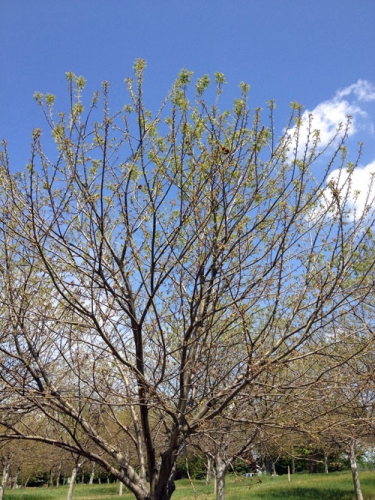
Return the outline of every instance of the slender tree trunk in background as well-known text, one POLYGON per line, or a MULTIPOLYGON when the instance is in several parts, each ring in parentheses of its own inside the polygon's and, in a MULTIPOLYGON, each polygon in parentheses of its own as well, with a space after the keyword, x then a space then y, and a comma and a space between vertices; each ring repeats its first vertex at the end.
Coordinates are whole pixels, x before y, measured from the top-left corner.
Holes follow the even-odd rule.
POLYGON ((71 477, 70 480, 69 488, 67 496, 67 500, 73 500, 73 493, 76 479, 79 466, 78 463, 76 463, 72 471, 71 477))
POLYGON ((4 496, 4 493, 6 485, 8 479, 10 463, 5 463, 3 468, 2 481, 2 485, 0 489, 0 500, 3 500, 4 496))
POLYGON ((123 494, 123 483, 121 482, 119 482, 119 496, 121 497, 123 494))
POLYGON ((327 474, 329 473, 328 462, 328 455, 326 451, 324 449, 324 463, 325 473, 327 474))
POLYGON ((92 468, 90 476, 89 483, 91 485, 93 484, 95 473, 95 465, 96 464, 92 463, 92 468))
POLYGON ((292 451, 291 464, 291 473, 294 474, 295 474, 295 462, 294 451, 294 447, 292 447, 291 453, 292 451))
POLYGON ((210 457, 208 457, 207 460, 207 464, 206 481, 206 485, 209 485, 211 479, 212 473, 212 461, 210 457))
POLYGON ((53 486, 54 473, 53 472, 53 466, 50 471, 49 480, 48 486, 51 487, 53 486))
POLYGON ((356 500, 363 500, 363 497, 358 473, 357 462, 356 457, 355 440, 353 440, 350 445, 350 463, 353 482, 356 498, 356 500))
POLYGON ((12 489, 17 489, 18 483, 18 478, 21 471, 21 467, 17 467, 17 469, 15 475, 13 479, 13 482, 12 489))
POLYGON ((275 467, 275 462, 272 461, 272 474, 273 476, 277 476, 277 475, 275 467))
POLYGON ((56 488, 59 488, 60 484, 61 471, 61 467, 62 465, 60 461, 60 463, 57 471, 56 480, 56 488))

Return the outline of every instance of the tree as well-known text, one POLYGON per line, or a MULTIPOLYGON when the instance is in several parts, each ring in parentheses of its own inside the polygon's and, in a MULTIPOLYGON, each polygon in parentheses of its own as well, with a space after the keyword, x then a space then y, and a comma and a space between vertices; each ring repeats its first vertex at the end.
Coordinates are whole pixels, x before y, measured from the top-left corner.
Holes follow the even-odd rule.
POLYGON ((335 340, 325 352, 325 357, 315 356, 296 366, 290 365, 294 372, 299 375, 299 383, 289 395, 285 396, 282 402, 289 410, 289 421, 285 422, 286 429, 291 423, 292 436, 297 431, 301 437, 300 449, 303 441, 308 444, 301 448, 309 459, 324 462, 325 472, 328 472, 328 453, 345 453, 349 459, 356 499, 363 500, 357 468, 357 458, 361 451, 370 448, 373 442, 374 420, 374 356, 373 315, 366 305, 355 310, 356 323, 337 322, 335 331, 326 331, 326 335, 335 340), (322 455, 320 461, 316 451, 322 455))
POLYGON ((344 372, 337 376, 334 384, 332 384, 330 397, 326 397, 323 406, 326 412, 325 418, 320 418, 320 432, 322 440, 335 445, 345 452, 349 458, 355 495, 357 500, 363 500, 357 464, 357 459, 360 453, 372 446, 374 441, 375 413, 374 373, 373 356, 373 343, 370 352, 362 353, 362 356, 350 361, 346 364, 344 372), (329 405, 334 408, 329 409, 329 405))
POLYGON ((214 489, 217 500, 225 500, 225 478, 228 470, 237 459, 242 459, 248 466, 255 465, 250 449, 256 436, 257 432, 256 428, 250 431, 243 426, 241 427, 232 422, 216 420, 212 428, 203 427, 196 435, 194 442, 189 444, 198 450, 200 454, 207 457, 207 475, 211 474, 209 468, 213 467, 215 479, 214 489))
POLYGON ((298 358, 301 347, 309 343, 310 355, 322 349, 318 342, 326 328, 353 311, 367 296, 370 286, 365 279, 374 264, 367 263, 360 274, 354 272, 361 260, 357 248, 368 240, 374 213, 370 210, 352 217, 348 191, 326 181, 331 168, 346 168, 345 142, 349 125, 340 127, 333 142, 320 148, 319 135, 310 128, 304 154, 300 155, 301 106, 293 103, 293 116, 277 146, 272 127, 274 103, 270 103, 271 127, 262 126, 260 108, 251 116, 247 103, 249 87, 242 82, 240 97, 234 101, 233 111, 219 112, 218 103, 225 80, 223 74, 215 73, 216 93, 212 106, 201 100, 210 83, 207 75, 197 80, 195 104, 189 103, 191 73, 183 69, 161 108, 154 117, 143 102, 143 60, 135 64, 136 82, 126 79, 131 102, 116 114, 109 114, 109 83, 103 82, 102 101, 96 92, 85 115, 83 102, 84 78, 67 73, 71 105, 68 114, 53 115, 54 95, 34 94, 45 113, 57 150, 54 158, 39 129, 34 130, 31 160, 24 172, 12 173, 5 146, 1 158, 1 311, 1 407, 13 416, 2 423, 7 429, 2 438, 36 440, 55 445, 98 464, 125 484, 139 500, 168 500, 174 491, 173 475, 176 459, 187 438, 215 419, 266 371, 279 369, 298 358), (316 182, 309 168, 329 151, 333 151, 324 174, 316 182), (32 413, 46 417, 51 424, 43 431, 28 427, 24 419, 32 413), (99 104, 104 110, 99 120, 99 104))

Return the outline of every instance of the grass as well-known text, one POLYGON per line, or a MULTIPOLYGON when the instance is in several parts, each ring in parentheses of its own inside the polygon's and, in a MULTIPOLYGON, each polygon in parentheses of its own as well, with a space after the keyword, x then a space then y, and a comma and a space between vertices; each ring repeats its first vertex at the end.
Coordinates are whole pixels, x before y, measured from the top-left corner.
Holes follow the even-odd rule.
MULTIPOLYGON (((354 500, 353 486, 350 472, 322 474, 299 474, 293 475, 289 484, 286 476, 274 477, 262 477, 262 483, 241 478, 237 479, 232 476, 228 476, 226 490, 226 500, 354 500)), ((65 500, 67 493, 67 487, 60 487, 59 489, 43 488, 30 488, 15 490, 6 490, 4 500, 65 500)), ((211 485, 206 487, 203 481, 196 481, 195 486, 195 491, 187 480, 176 481, 176 490, 173 496, 173 500, 215 500, 211 485)), ((118 498, 118 484, 101 485, 75 485, 74 500, 101 500, 118 498)), ((375 472, 361 472, 360 477, 364 500, 375 500, 375 472)), ((128 492, 121 497, 124 500, 132 500, 134 496, 128 492)))

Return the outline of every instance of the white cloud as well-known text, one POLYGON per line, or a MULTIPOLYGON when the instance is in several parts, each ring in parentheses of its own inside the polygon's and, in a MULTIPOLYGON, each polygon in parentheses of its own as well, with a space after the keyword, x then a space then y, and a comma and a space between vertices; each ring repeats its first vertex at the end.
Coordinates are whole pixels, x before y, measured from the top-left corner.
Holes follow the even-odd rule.
POLYGON ((375 101, 375 87, 372 83, 367 81, 368 80, 363 80, 359 79, 357 83, 351 85, 337 92, 336 95, 337 98, 341 98, 349 95, 353 93, 357 97, 358 101, 366 102, 375 101))
MULTIPOLYGON (((327 185, 332 185, 338 194, 342 204, 345 203, 346 207, 356 212, 358 216, 361 216, 366 207, 373 206, 375 192, 374 187, 375 165, 374 161, 365 166, 356 168, 351 175, 347 170, 333 170, 327 179, 327 185)), ((325 193, 326 199, 332 201, 332 188, 326 188, 325 193)))
POLYGON ((305 110, 302 114, 302 125, 299 130, 295 126, 287 131, 291 138, 291 156, 294 151, 298 133, 298 145, 297 152, 299 156, 303 156, 305 149, 307 141, 312 148, 312 135, 309 136, 313 131, 318 130, 320 139, 320 150, 324 147, 337 136, 337 142, 343 136, 348 118, 350 115, 350 127, 347 131, 348 137, 353 136, 359 128, 365 127, 369 131, 373 131, 373 125, 368 119, 364 104, 375 100, 375 85, 365 80, 358 80, 357 83, 351 85, 343 89, 338 90, 333 98, 319 104, 312 110, 305 110))
MULTIPOLYGON (((372 146, 375 135, 374 117, 375 85, 369 81, 360 79, 355 83, 338 90, 332 99, 320 103, 312 110, 305 109, 302 114, 302 124, 299 129, 295 126, 286 132, 290 137, 290 145, 289 158, 293 158, 297 149, 297 157, 302 158, 306 150, 306 143, 308 142, 308 150, 313 147, 314 136, 313 131, 318 130, 320 142, 317 147, 317 152, 321 151, 332 141, 331 147, 327 149, 327 159, 333 151, 333 148, 338 145, 345 131, 345 125, 350 115, 350 127, 347 131, 349 153, 356 155, 358 151, 358 144, 352 144, 353 136, 358 132, 356 139, 362 141, 365 135, 369 141, 366 151, 367 155, 370 147, 370 156, 364 166, 359 166, 350 174, 344 165, 339 169, 332 170, 327 179, 327 186, 324 190, 321 209, 325 210, 330 206, 335 207, 337 194, 341 209, 345 208, 352 213, 348 217, 360 216, 369 205, 375 210, 375 161, 373 157, 372 146)), ((322 166, 322 161, 318 161, 314 165, 315 175, 319 176, 319 166, 322 166)), ((328 163, 323 161, 324 170, 328 163)), ((340 162, 341 154, 337 158, 340 162)))

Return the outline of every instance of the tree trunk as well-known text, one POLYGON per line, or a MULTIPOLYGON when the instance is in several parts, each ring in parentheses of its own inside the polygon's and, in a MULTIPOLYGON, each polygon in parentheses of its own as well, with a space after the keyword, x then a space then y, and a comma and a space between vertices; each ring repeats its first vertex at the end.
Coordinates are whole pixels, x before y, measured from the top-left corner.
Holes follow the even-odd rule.
POLYGON ((69 488, 67 496, 67 500, 73 500, 73 495, 74 487, 78 470, 79 466, 78 463, 76 463, 72 471, 71 477, 70 480, 69 488))
POLYGON ((266 474, 272 475, 273 471, 274 464, 273 463, 271 458, 267 456, 265 458, 265 462, 266 474))
POLYGON ((353 440, 350 445, 350 462, 351 470, 353 481, 354 489, 356 497, 356 500, 363 500, 363 495, 362 495, 360 483, 358 473, 356 457, 355 440, 353 440))
POLYGON ((212 474, 212 461, 210 457, 207 457, 207 466, 206 464, 207 469, 206 474, 206 478, 205 482, 206 486, 208 486, 210 482, 212 474))
POLYGON ((12 489, 16 489, 18 485, 18 479, 21 469, 21 467, 17 467, 17 469, 15 475, 13 479, 13 482, 12 489))
POLYGON ((224 462, 220 457, 216 457, 216 482, 217 486, 216 491, 216 500, 225 500, 225 483, 226 467, 224 462))
POLYGON ((4 492, 8 478, 9 472, 10 463, 5 463, 3 469, 2 480, 2 484, 0 488, 0 500, 3 500, 4 496, 4 492))
POLYGON ((96 464, 92 463, 92 468, 90 476, 89 483, 91 485, 93 484, 95 473, 95 465, 96 464))
POLYGON ((295 474, 295 459, 294 455, 292 455, 291 468, 291 473, 294 474, 295 474))
POLYGON ((327 474, 329 473, 328 462, 328 455, 326 451, 324 449, 324 463, 325 473, 327 474))
POLYGON ((60 484, 61 471, 61 467, 62 465, 60 461, 60 463, 57 471, 56 478, 56 488, 59 488, 60 484))
POLYGON ((272 461, 272 476, 277 476, 276 470, 275 467, 275 463, 277 463, 272 461))
POLYGON ((123 483, 121 482, 119 482, 119 496, 121 497, 123 494, 123 483))
POLYGON ((49 487, 53 487, 54 473, 53 466, 50 471, 49 484, 48 483, 49 487))

